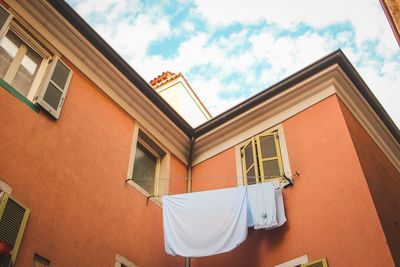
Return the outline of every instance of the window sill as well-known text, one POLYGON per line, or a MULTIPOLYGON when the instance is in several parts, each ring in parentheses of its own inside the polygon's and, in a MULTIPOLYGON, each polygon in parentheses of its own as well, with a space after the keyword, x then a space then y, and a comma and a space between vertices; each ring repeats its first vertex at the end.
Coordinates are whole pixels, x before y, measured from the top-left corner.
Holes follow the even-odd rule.
POLYGON ((37 113, 41 112, 40 111, 40 107, 39 105, 32 102, 24 96, 9 84, 2 79, 0 79, 0 87, 4 88, 7 91, 18 99, 22 102, 29 106, 31 109, 37 113))
POLYGON ((140 193, 143 195, 159 207, 162 208, 162 206, 161 197, 159 196, 155 197, 155 196, 152 197, 149 193, 137 184, 131 180, 127 180, 129 181, 125 182, 134 188, 140 193))

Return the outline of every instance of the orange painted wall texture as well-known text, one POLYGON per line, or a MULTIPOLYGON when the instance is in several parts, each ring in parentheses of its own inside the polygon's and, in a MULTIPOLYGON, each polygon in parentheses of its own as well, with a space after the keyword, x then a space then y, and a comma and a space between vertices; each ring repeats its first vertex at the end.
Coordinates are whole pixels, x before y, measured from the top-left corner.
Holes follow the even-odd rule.
POLYGON ((181 161, 179 159, 172 155, 171 158, 170 168, 169 187, 169 194, 177 194, 186 193, 187 191, 187 165, 186 165, 181 161))
MULTIPOLYGON (((116 253, 120 254, 140 266, 183 266, 183 259, 167 256, 164 252, 162 229, 162 210, 151 201, 146 207, 146 198, 134 188, 124 183, 127 175, 131 145, 133 134, 134 120, 78 71, 71 66, 74 73, 61 115, 60 120, 54 120, 42 112, 36 113, 2 88, 0 88, 0 170, 0 179, 12 186, 12 195, 31 209, 31 213, 16 262, 16 267, 32 266, 33 253, 37 253, 51 261, 51 266, 69 267, 90 266, 114 266, 116 253)), ((171 163, 171 170, 182 173, 185 167, 172 156, 171 163)), ((175 191, 182 191, 179 186, 175 191)))
POLYGON ((366 179, 382 225, 395 262, 396 266, 400 266, 400 174, 380 149, 346 107, 342 102, 341 107, 360 161, 366 179))
MULTIPOLYGON (((193 267, 212 266, 245 266, 270 267, 306 254, 310 260, 327 257, 330 266, 337 267, 360 266, 394 266, 392 258, 361 167, 348 129, 336 96, 332 96, 287 120, 283 124, 291 168, 293 172, 297 170, 300 174, 293 187, 284 190, 284 194, 287 222, 284 226, 270 231, 250 230, 247 240, 232 252, 210 257, 192 259, 193 267)), ((196 189, 211 189, 213 180, 216 189, 222 185, 235 186, 234 178, 231 182, 218 181, 217 176, 236 176, 235 172, 234 149, 232 148, 211 159, 198 164, 195 169, 199 177, 215 177, 207 183, 201 180, 196 189)), ((196 176, 192 184, 196 184, 196 176)))
MULTIPOLYGON (((113 266, 116 253, 121 254, 141 267, 164 266, 184 266, 184 258, 167 256, 164 251, 162 224, 162 210, 151 200, 146 206, 146 197, 131 186, 125 184, 135 121, 75 68, 71 85, 59 120, 53 120, 42 112, 38 114, 0 87, 0 122, 4 125, 0 129, 0 178, 13 188, 12 195, 31 209, 31 213, 15 267, 31 265, 33 254, 37 253, 51 261, 52 266, 113 266)), ((399 213, 399 175, 390 163, 335 95, 286 120, 283 124, 291 168, 300 173, 294 186, 283 191, 288 222, 283 226, 272 231, 250 230, 247 240, 232 252, 210 257, 192 259, 192 267, 233 266, 270 267, 306 254, 311 260, 326 256, 331 267, 364 266, 395 266, 387 242, 392 248, 393 257, 398 261, 399 241, 398 231, 399 213)), ((236 186, 235 147, 225 151, 193 167, 193 192, 236 186)), ((186 165, 171 154, 169 192, 173 194, 187 192, 186 165)))
POLYGON ((237 184, 236 176, 235 155, 235 151, 233 147, 215 156, 200 164, 193 166, 192 175, 192 192, 200 191, 204 191, 208 190, 225 188, 230 187, 235 187, 237 184))

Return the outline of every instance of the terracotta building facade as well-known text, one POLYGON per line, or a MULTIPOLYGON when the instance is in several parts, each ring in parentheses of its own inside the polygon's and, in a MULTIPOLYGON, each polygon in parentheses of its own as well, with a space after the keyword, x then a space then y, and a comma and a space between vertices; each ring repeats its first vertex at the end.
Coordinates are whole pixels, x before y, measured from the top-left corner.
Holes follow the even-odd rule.
POLYGON ((313 266, 400 266, 400 132, 342 52, 336 51, 214 118, 207 114, 207 121, 193 128, 92 29, 63 1, 22 1, 0 0, 0 118, 2 126, 0 130, 0 266, 130 266, 150 267, 155 266, 260 266, 277 267, 313 266), (192 259, 167 255, 164 250, 161 196, 241 186, 271 180, 287 185, 283 191, 287 223, 275 230, 250 230, 245 242, 229 253, 192 259), (293 186, 288 183, 284 176, 294 180, 293 186), (267 157, 263 151, 268 151, 272 156, 267 157))

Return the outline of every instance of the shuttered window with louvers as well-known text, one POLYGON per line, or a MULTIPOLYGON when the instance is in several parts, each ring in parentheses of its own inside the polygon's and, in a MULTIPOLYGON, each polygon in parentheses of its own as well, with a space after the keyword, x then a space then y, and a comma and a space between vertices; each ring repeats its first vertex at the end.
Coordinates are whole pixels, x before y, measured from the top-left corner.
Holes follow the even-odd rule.
POLYGON ((60 114, 72 75, 72 71, 59 58, 54 58, 50 66, 50 70, 46 79, 43 87, 37 98, 37 103, 43 107, 47 112, 55 118, 58 119, 60 114))
POLYGON ((2 192, 0 196, 1 196, 0 212, 0 242, 4 242, 9 244, 12 248, 12 253, 8 257, 4 257, 5 260, 0 260, 0 267, 8 266, 9 261, 13 265, 17 256, 19 248, 25 228, 28 218, 30 211, 20 203, 16 200, 12 198, 8 193, 2 192))
POLYGON ((18 235, 22 222, 25 213, 25 209, 19 205, 13 200, 9 198, 0 221, 0 240, 6 241, 8 243, 13 246, 15 245, 18 235))

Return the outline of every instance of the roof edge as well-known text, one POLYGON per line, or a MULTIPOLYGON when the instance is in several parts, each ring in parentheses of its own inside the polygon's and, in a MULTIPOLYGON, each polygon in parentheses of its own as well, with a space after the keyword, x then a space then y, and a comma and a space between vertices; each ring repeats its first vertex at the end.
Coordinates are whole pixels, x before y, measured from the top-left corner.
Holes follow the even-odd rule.
POLYGON ((396 141, 400 143, 400 131, 383 107, 376 98, 340 48, 319 60, 293 74, 281 81, 269 87, 257 94, 231 108, 194 129, 194 136, 199 137, 214 129, 235 117, 247 111, 268 99, 288 89, 298 83, 316 74, 326 68, 337 63, 339 65, 361 94, 388 129, 396 140, 396 141))
POLYGON ((144 79, 97 33, 78 13, 63 0, 48 0, 48 3, 59 13, 83 36, 108 60, 125 76, 158 108, 180 129, 190 138, 194 133, 193 128, 150 86, 144 79))
POLYGON ((400 131, 383 107, 376 98, 340 48, 335 51, 275 84, 224 112, 201 125, 193 129, 151 86, 87 23, 84 19, 63 0, 48 0, 48 3, 57 11, 101 53, 124 75, 157 107, 180 129, 189 137, 199 137, 268 99, 280 93, 326 68, 334 64, 338 64, 342 69, 377 115, 394 137, 400 144, 400 131))

